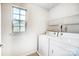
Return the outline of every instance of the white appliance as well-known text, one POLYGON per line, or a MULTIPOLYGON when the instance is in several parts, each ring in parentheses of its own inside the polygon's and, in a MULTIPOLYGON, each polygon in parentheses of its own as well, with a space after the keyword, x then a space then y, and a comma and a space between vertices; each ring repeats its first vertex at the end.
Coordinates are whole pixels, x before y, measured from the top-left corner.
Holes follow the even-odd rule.
POLYGON ((57 31, 56 33, 52 32, 49 33, 47 33, 47 35, 42 34, 42 35, 39 36, 39 42, 38 46, 39 44, 38 50, 39 54, 43 56, 78 56, 79 54, 79 49, 78 51, 79 45, 79 34, 67 33, 63 33, 63 34, 62 36, 60 32, 58 37, 57 35, 57 31))

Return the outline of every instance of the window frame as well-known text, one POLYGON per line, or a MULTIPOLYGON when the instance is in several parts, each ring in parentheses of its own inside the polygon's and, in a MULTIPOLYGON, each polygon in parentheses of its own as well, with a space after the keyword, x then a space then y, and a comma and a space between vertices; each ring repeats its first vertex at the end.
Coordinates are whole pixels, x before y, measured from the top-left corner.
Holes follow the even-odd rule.
POLYGON ((12 32, 15 33, 19 33, 26 32, 26 12, 27 10, 26 9, 14 6, 12 6, 12 27, 12 32), (13 9, 14 8, 20 9, 19 10, 19 14, 16 13, 13 13, 14 12, 13 9), (19 26, 15 26, 14 26, 13 21, 18 21, 19 23, 19 26), (19 19, 13 19, 14 14, 15 15, 19 15, 19 19), (25 10, 25 15, 20 14, 21 9, 22 10, 25 10), (14 30, 13 26, 14 27, 19 27, 19 30, 18 31, 14 31, 14 30), (25 25, 24 26, 20 26, 22 24, 19 22, 23 21, 25 22, 25 25), (25 16, 25 20, 21 20, 20 18, 21 16, 25 16), (20 31, 20 28, 23 27, 25 28, 25 31, 20 31))

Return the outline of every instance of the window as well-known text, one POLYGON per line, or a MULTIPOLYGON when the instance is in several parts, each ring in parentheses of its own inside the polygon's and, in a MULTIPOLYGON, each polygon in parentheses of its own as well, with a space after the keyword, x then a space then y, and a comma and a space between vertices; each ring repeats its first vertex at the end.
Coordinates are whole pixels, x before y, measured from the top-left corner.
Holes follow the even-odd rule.
POLYGON ((12 14, 13 18, 12 23, 12 31, 15 32, 25 32, 25 18, 26 10, 21 8, 13 7, 12 14))

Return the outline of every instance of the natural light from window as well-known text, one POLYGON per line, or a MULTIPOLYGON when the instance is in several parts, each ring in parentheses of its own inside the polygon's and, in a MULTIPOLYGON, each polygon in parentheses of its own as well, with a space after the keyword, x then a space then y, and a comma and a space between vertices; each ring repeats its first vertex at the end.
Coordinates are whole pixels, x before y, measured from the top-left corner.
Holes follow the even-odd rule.
POLYGON ((15 32, 25 32, 25 18, 26 10, 21 8, 13 7, 13 8, 12 12, 13 10, 12 16, 13 14, 12 27, 12 31, 15 32))

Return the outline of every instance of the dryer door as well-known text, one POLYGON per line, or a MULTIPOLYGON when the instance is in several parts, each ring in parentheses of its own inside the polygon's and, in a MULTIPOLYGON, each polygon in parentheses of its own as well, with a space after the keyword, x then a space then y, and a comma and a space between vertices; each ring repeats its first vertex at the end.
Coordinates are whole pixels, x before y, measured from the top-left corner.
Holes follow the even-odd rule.
POLYGON ((40 35, 39 38, 39 46, 38 51, 40 55, 44 56, 48 56, 48 37, 43 35, 40 35))

